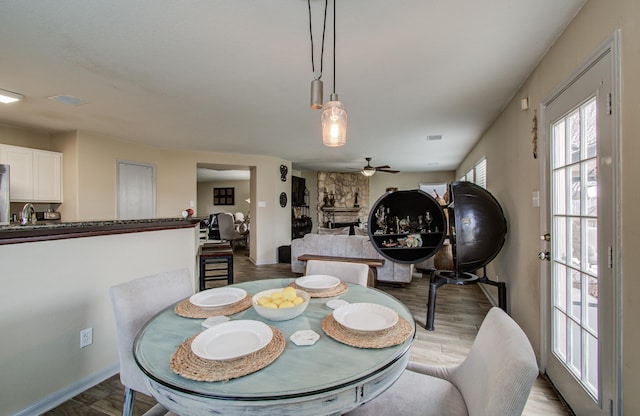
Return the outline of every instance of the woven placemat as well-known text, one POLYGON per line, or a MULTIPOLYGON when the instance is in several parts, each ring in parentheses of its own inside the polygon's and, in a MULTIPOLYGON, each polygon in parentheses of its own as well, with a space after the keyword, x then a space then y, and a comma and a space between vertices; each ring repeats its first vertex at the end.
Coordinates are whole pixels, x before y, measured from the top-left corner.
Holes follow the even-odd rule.
POLYGON ((413 331, 413 327, 404 317, 399 317, 398 323, 392 327, 385 330, 368 333, 357 332, 344 327, 334 319, 333 314, 329 313, 322 321, 322 329, 328 336, 344 344, 360 348, 385 348, 401 344, 409 338, 413 331))
POLYGON ((266 367, 278 358, 284 350, 286 345, 285 336, 277 329, 270 325, 273 335, 271 342, 260 350, 236 359, 223 361, 203 359, 197 356, 191 349, 192 340, 198 335, 191 337, 182 343, 171 357, 170 366, 173 372, 183 377, 198 381, 214 382, 225 381, 247 375, 266 367))
POLYGON ((174 309, 175 313, 180 316, 190 318, 206 318, 225 315, 232 315, 247 309, 252 305, 252 296, 248 294, 243 299, 233 304, 215 309, 206 309, 195 305, 190 302, 189 298, 187 298, 177 304, 174 309))
POLYGON ((308 293, 311 298, 319 298, 332 297, 337 296, 344 293, 348 290, 348 286, 346 283, 342 282, 338 285, 332 288, 324 290, 311 291, 303 287, 299 286, 294 282, 293 282, 288 285, 297 289, 302 290, 308 293))

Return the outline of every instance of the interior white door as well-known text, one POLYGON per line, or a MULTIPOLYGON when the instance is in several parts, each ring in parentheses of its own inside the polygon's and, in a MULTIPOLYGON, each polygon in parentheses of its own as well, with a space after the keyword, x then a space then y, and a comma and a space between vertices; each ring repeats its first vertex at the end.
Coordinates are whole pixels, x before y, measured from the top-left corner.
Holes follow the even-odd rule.
POLYGON ((155 166, 131 162, 117 161, 117 219, 147 219, 156 217, 155 166))
POLYGON ((616 179, 614 147, 614 124, 612 115, 613 53, 611 48, 605 48, 576 77, 565 84, 556 95, 545 102, 542 108, 545 148, 546 215, 542 218, 550 239, 541 246, 549 261, 541 269, 548 288, 547 298, 546 373, 575 413, 579 415, 611 415, 618 402, 616 396, 617 340, 619 336, 615 312, 616 298, 613 248, 615 236, 616 179))

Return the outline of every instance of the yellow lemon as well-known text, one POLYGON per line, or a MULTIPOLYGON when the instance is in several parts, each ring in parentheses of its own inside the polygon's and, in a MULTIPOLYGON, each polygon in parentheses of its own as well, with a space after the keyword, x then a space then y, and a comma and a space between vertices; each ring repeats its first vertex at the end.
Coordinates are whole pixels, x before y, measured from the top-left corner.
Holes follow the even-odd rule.
POLYGON ((272 300, 274 299, 281 298, 282 296, 282 292, 275 292, 270 295, 270 296, 272 300))
POLYGON ((291 287, 288 287, 283 290, 282 297, 284 299, 290 301, 296 298, 297 294, 295 289, 291 287))
POLYGON ((270 303, 271 301, 270 297, 264 296, 258 300, 258 304, 263 306, 267 303, 270 303))
POLYGON ((304 299, 302 297, 296 296, 292 301, 293 304, 295 305, 299 305, 303 303, 304 303, 304 299))
POLYGON ((261 306, 263 306, 267 308, 278 308, 278 305, 274 304, 276 303, 268 302, 261 306))
POLYGON ((293 302, 289 301, 285 301, 278 306, 281 308, 287 308, 294 307, 295 305, 293 302))
POLYGON ((272 298, 271 302, 277 305, 280 305, 285 301, 280 297, 276 298, 272 298))

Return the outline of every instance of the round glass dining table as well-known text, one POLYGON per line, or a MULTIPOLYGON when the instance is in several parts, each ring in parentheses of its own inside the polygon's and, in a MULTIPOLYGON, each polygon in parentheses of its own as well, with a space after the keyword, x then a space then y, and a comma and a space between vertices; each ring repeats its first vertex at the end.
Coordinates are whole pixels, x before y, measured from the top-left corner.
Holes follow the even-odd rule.
MULTIPOLYGON (((245 319, 262 321, 280 330, 287 340, 283 353, 267 367, 253 373, 223 382, 205 382, 188 379, 174 373, 169 365, 171 357, 185 340, 205 329, 202 325, 203 319, 191 319, 176 315, 173 305, 160 312, 146 324, 135 339, 133 349, 136 362, 146 376, 146 383, 156 400, 165 407, 178 415, 189 416, 212 415, 297 415, 339 415, 347 412, 379 395, 400 377, 409 360, 409 350, 415 334, 415 322, 409 310, 397 299, 377 289, 348 284, 348 291, 339 296, 328 298, 311 298, 309 306, 302 315, 287 321, 270 321, 262 317, 252 308, 230 316, 231 320, 245 319), (321 328, 321 321, 333 311, 325 305, 328 301, 338 298, 350 303, 363 302, 379 304, 391 308, 411 324, 412 334, 400 345, 382 348, 357 348, 341 343, 326 335, 321 328), (295 331, 313 329, 321 338, 312 346, 298 346, 288 339, 295 331)), ((251 296, 263 290, 285 287, 295 279, 267 279, 231 285, 244 289, 251 296)))

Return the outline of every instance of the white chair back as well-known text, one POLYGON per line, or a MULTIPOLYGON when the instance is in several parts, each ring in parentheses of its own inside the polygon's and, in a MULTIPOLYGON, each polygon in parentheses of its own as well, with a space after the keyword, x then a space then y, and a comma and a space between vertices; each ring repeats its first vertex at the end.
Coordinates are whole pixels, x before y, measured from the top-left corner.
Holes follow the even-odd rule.
POLYGON ((305 273, 307 275, 329 275, 339 278, 341 281, 351 283, 367 286, 368 279, 370 271, 369 267, 365 264, 359 263, 335 261, 313 260, 307 261, 305 273))
POLYGON ((527 336, 513 319, 499 307, 493 307, 484 319, 468 356, 451 374, 451 380, 464 397, 470 416, 493 415, 521 415, 534 382, 539 373, 535 355, 527 336))
POLYGON ((190 276, 187 268, 173 271, 164 272, 140 278, 111 287, 109 293, 115 318, 118 351, 120 360, 120 380, 124 386, 147 395, 151 395, 144 382, 145 376, 138 367, 134 360, 132 349, 134 339, 140 330, 149 319, 166 307, 193 294, 193 280, 190 276))

